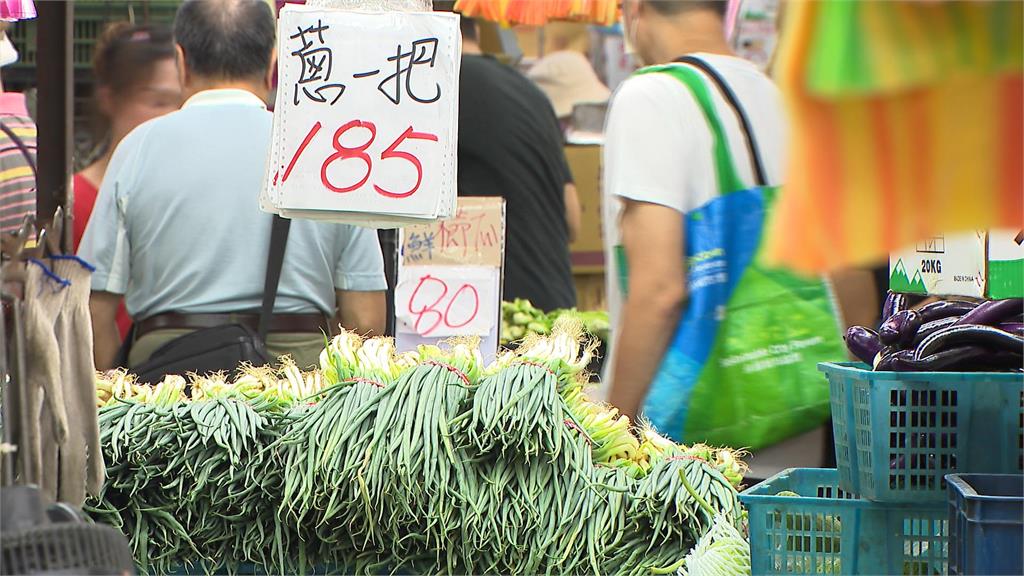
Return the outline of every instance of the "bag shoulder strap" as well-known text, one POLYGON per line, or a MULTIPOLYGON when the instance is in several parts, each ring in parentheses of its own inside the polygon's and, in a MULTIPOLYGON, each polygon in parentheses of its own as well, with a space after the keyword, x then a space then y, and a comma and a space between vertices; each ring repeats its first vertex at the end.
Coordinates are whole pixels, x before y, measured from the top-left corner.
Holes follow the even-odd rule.
POLYGON ((721 194, 741 190, 748 188, 739 176, 734 163, 723 123, 718 115, 710 92, 704 80, 704 76, 694 66, 681 66, 674 64, 647 67, 636 72, 637 74, 656 73, 665 73, 680 81, 691 93, 703 114, 713 137, 713 158, 721 194))
POLYGON ((766 187, 767 183, 766 174, 749 117, 733 91, 722 75, 705 61, 695 56, 683 56, 676 61, 691 65, 701 70, 713 81, 737 116, 747 144, 757 185, 766 187))
POLYGON ((278 290, 285 252, 290 228, 291 220, 275 214, 272 223, 271 234, 262 304, 258 326, 258 331, 261 341, 265 342, 278 290))

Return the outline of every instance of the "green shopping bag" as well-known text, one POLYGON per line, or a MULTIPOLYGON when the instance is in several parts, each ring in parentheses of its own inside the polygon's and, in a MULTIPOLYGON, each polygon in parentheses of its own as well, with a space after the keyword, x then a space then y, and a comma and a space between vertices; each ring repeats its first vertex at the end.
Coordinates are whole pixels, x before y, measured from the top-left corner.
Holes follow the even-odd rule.
POLYGON ((760 257, 766 224, 778 191, 766 185, 746 116, 726 84, 704 61, 690 57, 680 60, 690 65, 667 65, 643 69, 639 73, 664 73, 678 79, 691 91, 704 114, 715 139, 714 158, 720 195, 684 216, 689 301, 648 395, 642 412, 658 430, 678 441, 761 448, 822 425, 829 415, 828 383, 815 366, 820 362, 846 359, 833 299, 823 280, 798 276, 786 270, 763 266, 760 257), (758 187, 746 188, 737 175, 722 126, 703 78, 712 78, 735 109, 746 132, 759 182, 758 187))

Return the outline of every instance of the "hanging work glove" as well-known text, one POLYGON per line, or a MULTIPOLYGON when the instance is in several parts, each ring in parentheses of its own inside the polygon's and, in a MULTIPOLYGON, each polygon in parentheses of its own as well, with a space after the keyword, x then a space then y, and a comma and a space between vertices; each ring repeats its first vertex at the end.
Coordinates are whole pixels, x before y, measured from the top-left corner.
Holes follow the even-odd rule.
POLYGON ((68 432, 61 380, 59 352, 55 332, 56 317, 62 310, 67 291, 64 284, 47 274, 48 270, 40 262, 32 261, 27 264, 24 300, 24 334, 26 363, 25 392, 21 405, 22 443, 18 448, 23 482, 39 484, 48 496, 55 499, 57 476, 56 447, 65 441, 68 432))
POLYGON ((98 495, 103 482, 105 471, 100 445, 96 404, 95 369, 93 354, 93 341, 89 303, 91 273, 78 259, 53 259, 53 271, 70 282, 62 310, 56 321, 56 335, 60 354, 61 378, 69 434, 66 442, 60 446, 60 459, 59 500, 80 507, 85 499, 86 491, 93 495, 98 495))

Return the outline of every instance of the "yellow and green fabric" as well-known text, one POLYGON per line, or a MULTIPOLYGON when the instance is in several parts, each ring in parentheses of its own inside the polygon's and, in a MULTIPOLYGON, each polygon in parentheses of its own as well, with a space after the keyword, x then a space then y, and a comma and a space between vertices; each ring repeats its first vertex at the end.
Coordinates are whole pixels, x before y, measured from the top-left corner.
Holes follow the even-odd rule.
POLYGON ((793 137, 785 194, 779 200, 765 256, 770 260, 807 273, 876 262, 924 237, 966 229, 1024 226, 1024 9, 1021 2, 981 1, 808 1, 787 3, 787 19, 775 71, 789 107, 793 137))

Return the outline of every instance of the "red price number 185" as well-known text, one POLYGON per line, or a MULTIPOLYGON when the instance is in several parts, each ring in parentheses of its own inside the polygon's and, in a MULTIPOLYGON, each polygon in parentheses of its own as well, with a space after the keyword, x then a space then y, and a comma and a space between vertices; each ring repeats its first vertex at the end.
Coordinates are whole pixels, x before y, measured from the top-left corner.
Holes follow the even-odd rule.
MULTIPOLYGON (((320 177, 322 184, 328 189, 337 193, 345 193, 354 191, 360 188, 370 179, 373 168, 373 160, 366 151, 373 143, 378 132, 374 123, 361 120, 353 120, 336 129, 333 138, 334 153, 329 155, 321 164, 320 177), (347 160, 358 160, 364 163, 366 168, 363 177, 353 184, 341 185, 332 181, 328 176, 328 168, 332 163, 347 160), (354 129, 362 129, 368 133, 368 137, 364 143, 350 147, 342 144, 341 139, 347 132, 354 129)), ((408 190, 398 192, 386 189, 373 183, 374 190, 380 195, 391 198, 402 198, 410 196, 418 190, 422 182, 423 170, 421 162, 417 156, 409 152, 398 149, 406 140, 424 140, 438 142, 438 137, 433 134, 417 132, 410 126, 391 143, 379 156, 380 161, 393 159, 407 162, 414 167, 416 174, 415 184, 408 190)), ((282 177, 281 182, 287 181, 297 161, 312 140, 323 126, 319 121, 313 125, 292 157, 282 177)))
POLYGON ((461 284, 453 293, 447 282, 443 279, 427 275, 420 278, 407 303, 408 312, 415 317, 414 330, 422 336, 428 336, 443 325, 452 329, 465 327, 475 320, 480 310, 480 297, 477 288, 467 283, 461 284))

